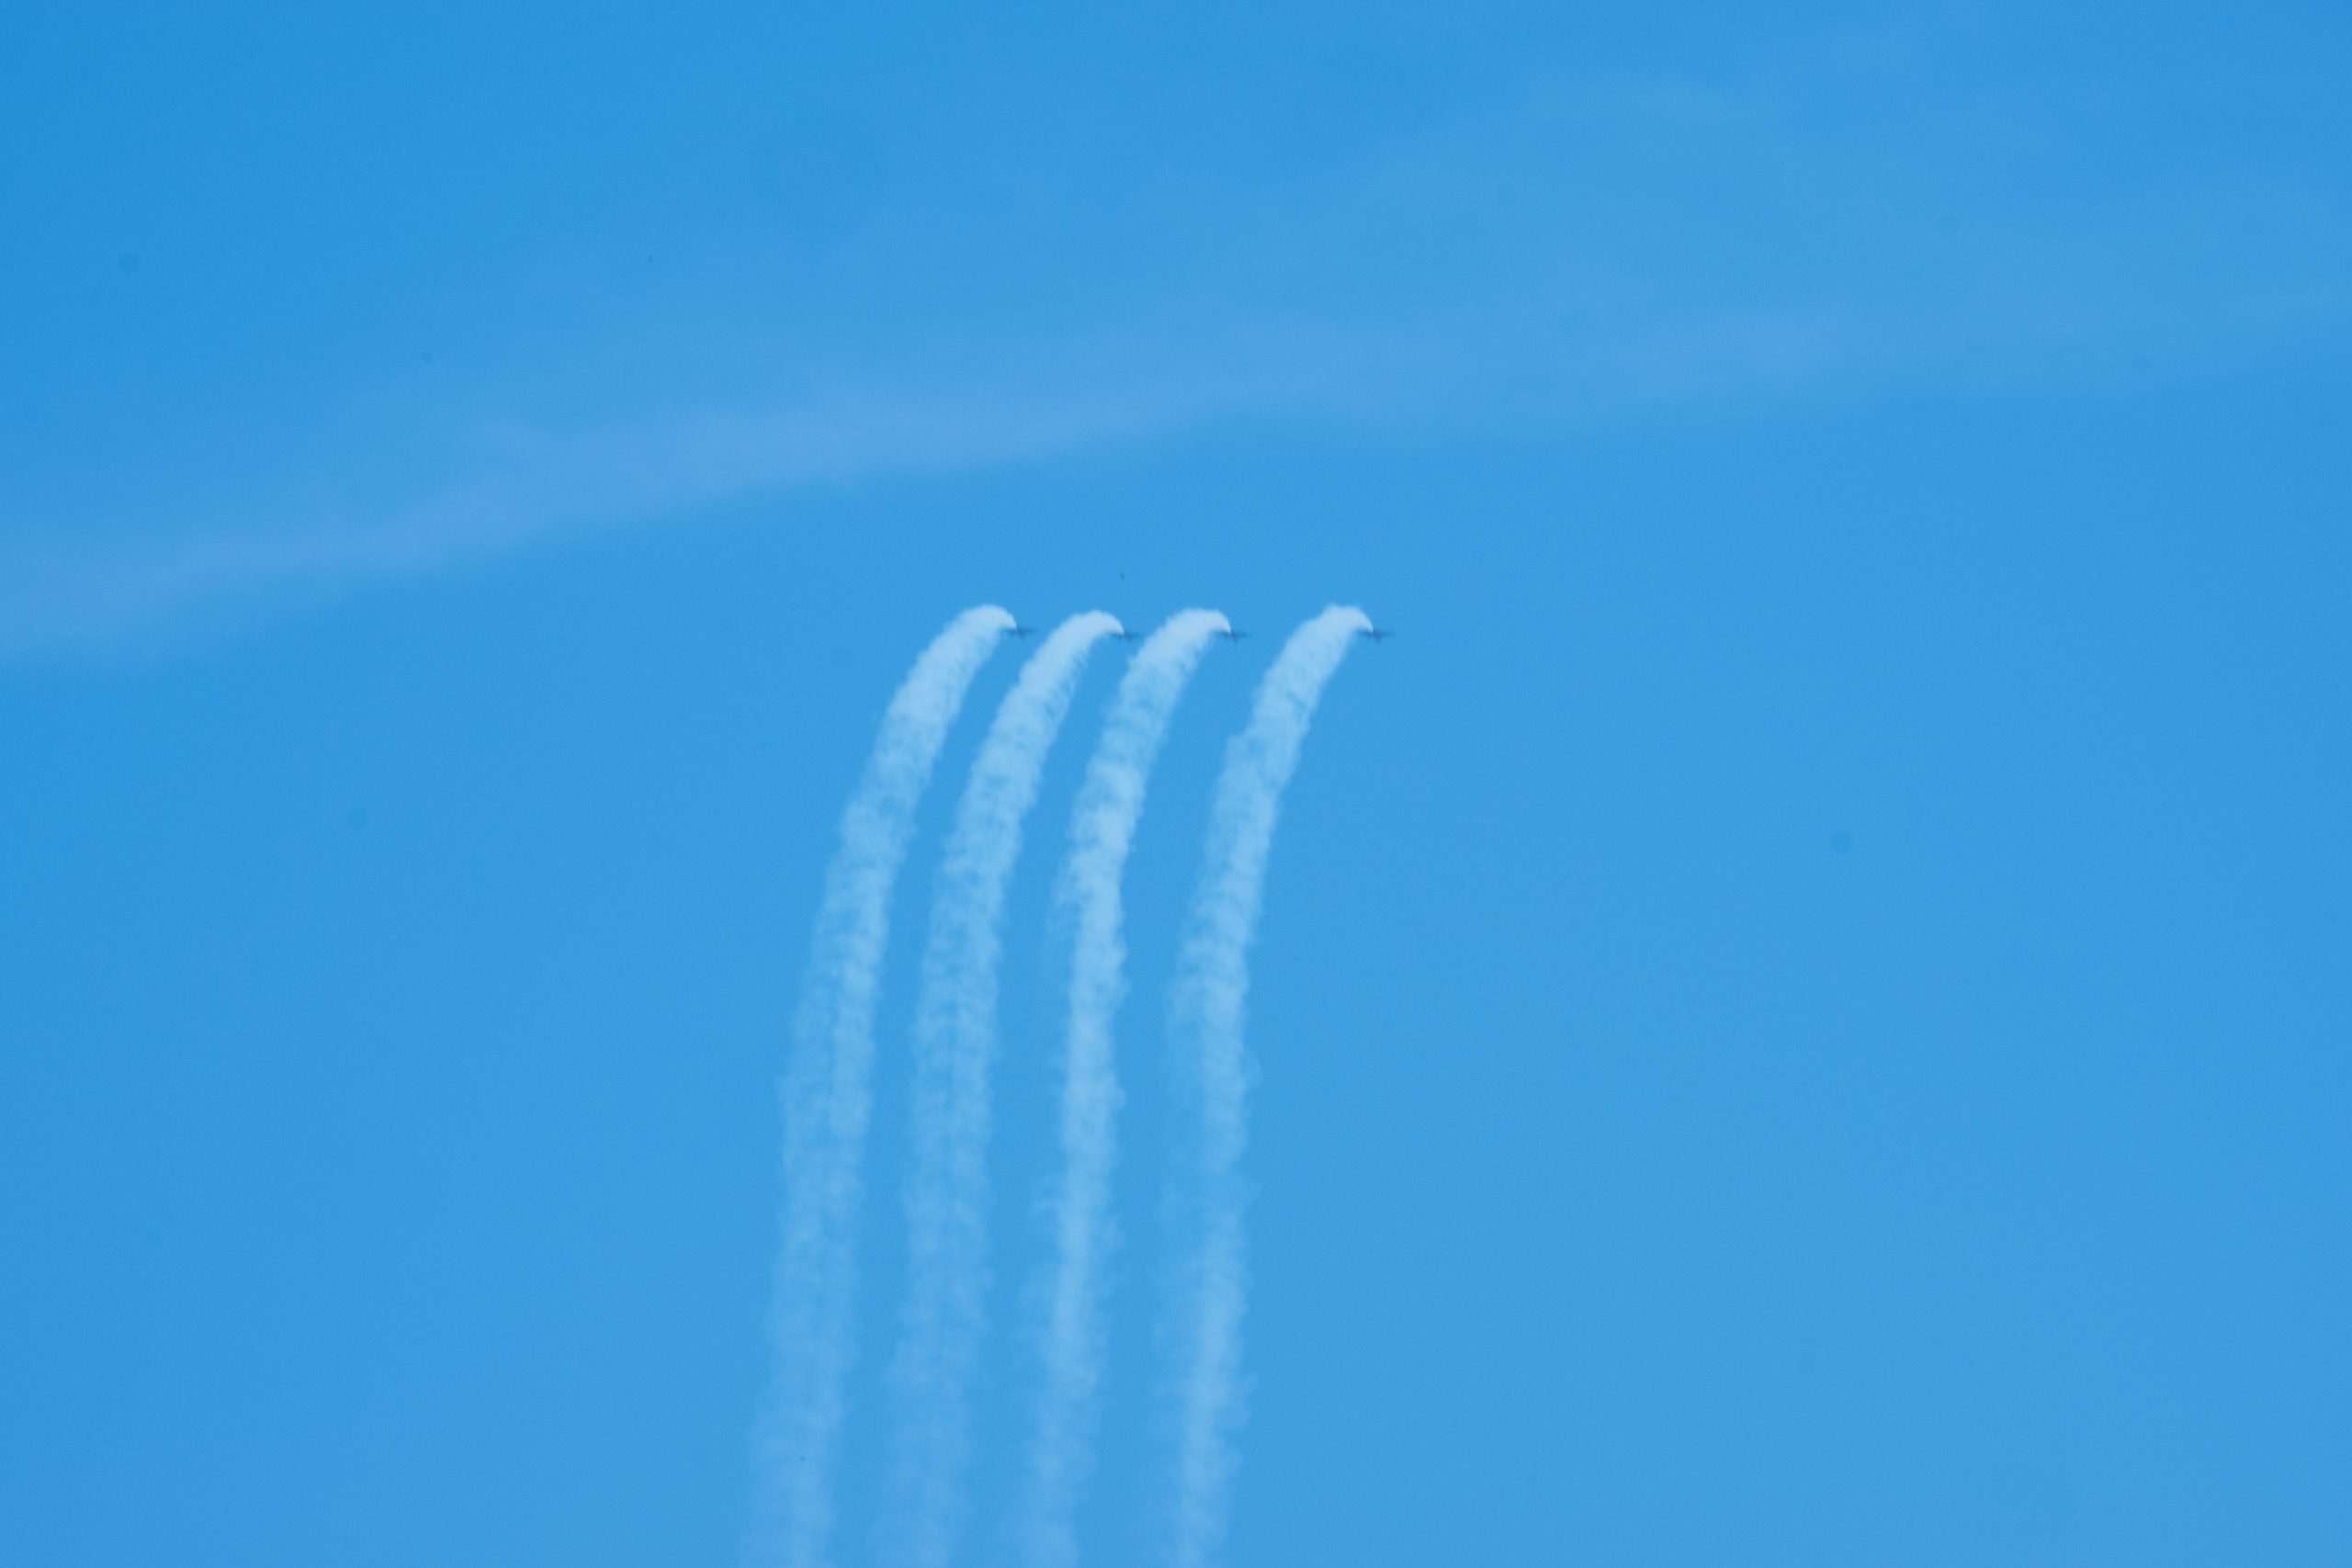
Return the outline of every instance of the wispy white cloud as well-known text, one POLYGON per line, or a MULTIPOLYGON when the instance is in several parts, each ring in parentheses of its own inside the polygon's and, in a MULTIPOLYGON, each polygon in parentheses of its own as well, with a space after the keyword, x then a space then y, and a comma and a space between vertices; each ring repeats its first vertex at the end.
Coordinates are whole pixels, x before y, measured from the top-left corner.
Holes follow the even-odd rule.
POLYGON ((555 536, 643 524, 749 494, 776 493, 878 478, 1030 461, 1159 429, 1184 411, 1113 393, 1024 399, 1008 390, 1002 396, 909 397, 697 413, 596 430, 509 432, 504 452, 474 479, 405 504, 326 509, 266 524, 239 523, 116 533, 85 543, 61 530, 0 538, 0 657, 18 658, 132 634, 220 601, 288 595, 315 597, 369 581, 412 578, 511 552, 555 536))
MULTIPOLYGON (((113 640, 232 606, 316 598, 369 582, 417 577, 566 536, 680 518, 737 498, 1044 461, 1083 450, 1155 441, 1219 420, 1302 423, 1379 434, 1526 431, 1752 402, 2112 378, 2333 344, 2352 315, 2352 208, 2320 179, 2176 159, 2049 176, 2066 133, 2021 109, 1975 114, 1963 135, 1905 102, 1901 48, 1845 39, 1768 73, 1723 82, 1626 79, 1562 83, 1373 155, 1305 198, 1241 204, 1215 244, 1070 310, 932 331, 848 311, 816 336, 698 321, 666 372, 643 378, 595 373, 596 344, 579 345, 573 380, 608 384, 595 412, 500 420, 494 439, 435 443, 405 427, 385 429, 380 445, 446 478, 398 499, 300 505, 94 532, 0 520, 0 658, 18 660, 113 640), (1884 79, 1862 106, 1839 96, 1858 48, 1884 79), (724 375, 679 369, 729 336, 742 343, 724 375), (743 365, 761 356, 795 373, 766 378, 743 365)), ((336 459, 328 450, 298 478, 332 494, 336 459)), ((475 386, 471 407, 500 407, 496 387, 475 386)))

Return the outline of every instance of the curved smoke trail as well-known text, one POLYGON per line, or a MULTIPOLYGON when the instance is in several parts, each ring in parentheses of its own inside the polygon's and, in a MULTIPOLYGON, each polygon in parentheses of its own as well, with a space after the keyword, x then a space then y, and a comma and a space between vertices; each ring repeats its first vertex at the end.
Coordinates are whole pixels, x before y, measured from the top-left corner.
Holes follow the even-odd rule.
POLYGON ((828 869, 795 1032, 795 1048, 783 1081, 785 1207, 771 1316, 775 1365, 754 1441, 755 1496, 748 1559, 755 1564, 814 1568, 829 1560, 831 1446, 842 1413, 854 1260, 850 1239, 858 1193, 858 1162, 869 1115, 875 1001, 887 937, 890 892, 907 847, 913 814, 972 679, 1015 622, 992 604, 960 614, 923 651, 890 701, 861 780, 843 811, 837 848, 828 869))
POLYGON ((1001 917, 1009 876, 1021 847, 1023 822, 1037 794, 1043 765, 1093 646, 1122 628, 1114 617, 1098 612, 1072 616, 1048 636, 1001 705, 973 765, 942 860, 916 1006, 913 1103, 906 1204, 910 1232, 909 1301, 891 1379, 899 1403, 897 1525, 908 1560, 925 1568, 944 1564, 956 1525, 966 1438, 967 1391, 984 1327, 987 1271, 987 1145, 991 1122, 987 1083, 993 1056, 1001 917))
POLYGON ((1122 1099, 1114 1064, 1114 1021, 1125 993, 1121 878, 1144 803, 1148 778, 1182 693, 1213 636, 1231 629, 1225 615, 1194 608, 1171 617, 1144 643, 1122 681, 1072 809, 1068 853, 1056 887, 1057 901, 1075 918, 1060 1119, 1064 1168, 1050 1204, 1054 1252, 1042 1330, 1043 1381, 1027 1519, 1030 1561, 1043 1568, 1068 1568, 1077 1561, 1074 1516, 1088 1468, 1102 1363, 1102 1274, 1115 1238, 1109 1213, 1110 1181, 1115 1157, 1114 1120, 1122 1099))
POLYGON ((1182 1324, 1173 1556, 1177 1568, 1204 1568, 1224 1531, 1234 1461, 1233 1437, 1240 1418, 1241 1324, 1246 1291, 1239 1161, 1246 1138, 1247 1060, 1243 1034, 1248 964, 1281 797, 1296 764, 1317 702, 1353 641, 1372 625, 1359 610, 1335 605, 1297 628, 1261 682, 1248 727, 1229 743, 1214 799, 1201 878, 1189 913, 1171 995, 1171 1036, 1197 1069, 1202 1117, 1193 1213, 1195 1256, 1182 1283, 1190 1321, 1182 1324))

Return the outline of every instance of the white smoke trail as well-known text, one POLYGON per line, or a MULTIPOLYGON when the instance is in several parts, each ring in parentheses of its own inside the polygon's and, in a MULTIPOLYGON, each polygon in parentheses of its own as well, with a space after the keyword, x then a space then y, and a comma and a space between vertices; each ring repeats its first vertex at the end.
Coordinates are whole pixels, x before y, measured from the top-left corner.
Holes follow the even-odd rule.
POLYGON ((1247 1285, 1243 1248, 1244 1194, 1238 1168, 1246 1139, 1247 1059, 1243 1033, 1248 964, 1281 796, 1295 767, 1317 702, 1353 641, 1372 625, 1358 609, 1334 606, 1297 628, 1259 685, 1250 723, 1229 744, 1213 803, 1201 879, 1189 913, 1171 995, 1171 1038, 1197 1072, 1201 1123, 1193 1213, 1194 1258, 1181 1284, 1187 1322, 1180 1321, 1176 1499, 1172 1553, 1177 1568, 1204 1568, 1225 1530, 1234 1462, 1234 1435, 1241 1416, 1241 1324, 1247 1285))
POLYGON ((829 864, 796 1027, 793 1056, 783 1080, 785 1206, 770 1323, 775 1365, 754 1439, 754 1500, 746 1560, 761 1568, 817 1568, 830 1561, 831 1446, 841 1417, 848 1358, 854 1260, 851 1239, 859 1188, 859 1158, 869 1116, 875 1001, 887 940, 889 897, 911 830, 913 813, 973 678, 1015 622, 1001 608, 982 605, 958 615, 920 656, 888 705, 864 773, 842 814, 838 848, 829 864))
POLYGON ((1029 1560, 1039 1568, 1070 1568, 1077 1561, 1074 1517, 1089 1464, 1102 1361, 1102 1274, 1116 1239, 1109 1214, 1110 1181, 1115 1157, 1115 1119, 1122 1097, 1114 1064, 1114 1021, 1125 994, 1121 880, 1151 773, 1177 705, 1212 636, 1231 630, 1224 615, 1197 608, 1175 615, 1144 643, 1122 681, 1072 809, 1069 849, 1056 888, 1057 902, 1074 918, 1060 1122, 1064 1169, 1050 1203, 1053 1253, 1041 1335, 1043 1378, 1026 1524, 1029 1560))
POLYGON ((897 1545, 917 1568, 942 1568, 958 1521, 969 1383, 984 1328, 987 1272, 987 1145, 991 1122, 988 1081, 993 1056, 1001 917, 1007 883, 1021 845, 1023 822, 1037 794, 1046 756, 1065 717, 1079 677, 1095 643, 1121 629, 1115 618, 1098 612, 1071 616, 1046 639, 1001 705, 975 761, 941 863, 916 1008, 913 1101, 906 1207, 910 1232, 909 1297, 891 1381, 899 1404, 897 1545))

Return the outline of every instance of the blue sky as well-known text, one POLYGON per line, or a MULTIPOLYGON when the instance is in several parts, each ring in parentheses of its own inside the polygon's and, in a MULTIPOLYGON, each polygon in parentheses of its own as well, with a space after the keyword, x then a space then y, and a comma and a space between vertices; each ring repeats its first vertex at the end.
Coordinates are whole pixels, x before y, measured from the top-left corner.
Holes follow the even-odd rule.
MULTIPOLYGON (((905 662, 961 606, 996 599, 1035 624, 1099 605, 1139 627, 1203 604, 1258 635, 1211 652, 1175 728, 1128 877, 1135 953, 1113 1399, 1083 1534, 1097 1561, 1149 1561, 1165 1500, 1153 1356, 1155 1196, 1169 1139, 1162 994, 1218 757, 1281 631, 1337 599, 1404 632, 1350 659, 1318 718, 1277 843, 1254 990, 1252 1398, 1230 1562, 2336 1563, 2352 1549, 2346 1028, 2346 415, 2352 415, 2352 23, 2337 6, 1054 7, 446 6, 79 7, 0 16, 0 1556, 58 1563, 731 1562, 739 1548, 777 1192, 775 1082, 834 818, 905 662)), ((1012 892, 998 1103, 1004 1323, 1048 1145, 1056 953, 1041 934, 1053 851, 1122 649, 1080 689, 1012 892)), ((1010 655, 986 671, 946 756, 898 905, 873 1159, 861 1403, 846 1438, 843 1551, 866 1562, 882 1487, 873 1362, 890 1323, 909 990, 933 852, 1010 655)), ((1023 1373, 1006 1341, 983 1410, 971 1562, 1007 1562, 1023 1373)))

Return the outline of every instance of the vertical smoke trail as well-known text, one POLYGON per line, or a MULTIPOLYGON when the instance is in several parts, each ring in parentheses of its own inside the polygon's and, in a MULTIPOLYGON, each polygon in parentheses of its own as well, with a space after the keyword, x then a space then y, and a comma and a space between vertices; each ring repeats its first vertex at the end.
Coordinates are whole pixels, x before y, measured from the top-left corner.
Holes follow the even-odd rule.
POLYGON ((875 1000, 886 942, 890 892, 906 850, 914 811, 972 680, 1014 622, 1002 608, 981 605, 958 615, 925 649, 890 701, 861 780, 843 811, 838 846, 828 869, 795 1032, 794 1053, 783 1081, 785 1202, 771 1318, 775 1365, 754 1439, 755 1496, 747 1559, 761 1567, 817 1568, 829 1560, 831 1443, 840 1420, 849 1347, 854 1265, 851 1235, 858 1191, 860 1153, 869 1114, 875 1000))
POLYGON ((1050 1205, 1054 1251, 1042 1329, 1043 1382, 1027 1519, 1030 1561, 1040 1568, 1070 1568, 1077 1561, 1073 1516, 1088 1467, 1103 1353, 1100 1277, 1114 1240, 1108 1211, 1119 1103, 1112 1025, 1125 992, 1121 880, 1152 770, 1176 706, 1212 636, 1231 629, 1223 615, 1189 609, 1170 618, 1145 642, 1121 682, 1072 810, 1069 850, 1056 889, 1057 901, 1075 917, 1060 1124, 1064 1168, 1050 1205))
POLYGON ((1001 916, 1008 879, 1021 845, 1023 821, 1036 795, 1044 762, 1093 645, 1122 628, 1109 615, 1091 613, 1071 617, 1047 637, 1003 701, 973 766, 942 861, 917 1001, 912 1119, 906 1205, 910 1230, 909 1302, 891 1378, 899 1404, 897 1522, 906 1559, 924 1568, 944 1565, 957 1521, 968 1387, 984 1325, 987 1269, 985 1155, 990 1122, 988 1079, 993 1055, 1001 916))
POLYGON ((1204 1568, 1225 1529, 1240 1402, 1241 1322, 1246 1291, 1240 1160, 1245 1140, 1248 1067, 1243 1035, 1248 964, 1281 796, 1294 771, 1320 693, 1357 637, 1372 626, 1359 610, 1334 605, 1294 632, 1259 686, 1249 725, 1229 743, 1213 804, 1202 875, 1188 919, 1171 996, 1172 1039, 1193 1052, 1202 1101, 1192 1272, 1182 1282, 1189 1323, 1182 1323, 1177 1421, 1177 1478, 1173 1558, 1178 1568, 1204 1568))

